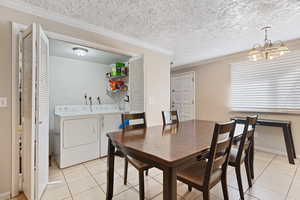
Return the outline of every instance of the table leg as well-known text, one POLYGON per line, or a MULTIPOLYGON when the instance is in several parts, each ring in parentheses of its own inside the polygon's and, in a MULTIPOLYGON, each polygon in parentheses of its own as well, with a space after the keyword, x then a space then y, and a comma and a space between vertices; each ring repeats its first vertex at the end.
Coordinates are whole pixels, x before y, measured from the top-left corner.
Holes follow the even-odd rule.
POLYGON ((294 158, 296 158, 296 153, 293 137, 290 123, 288 126, 289 135, 292 147, 293 153, 294 158))
POLYGON ((107 165, 107 185, 106 200, 112 200, 113 194, 114 176, 114 164, 115 148, 110 138, 108 141, 108 148, 107 165))
POLYGON ((283 132, 285 143, 288 156, 289 163, 291 164, 295 164, 294 159, 294 157, 292 147, 291 141, 289 137, 289 131, 288 126, 284 126, 283 128, 283 132))
POLYGON ((177 184, 176 169, 171 167, 164 169, 163 176, 163 200, 176 200, 177 198, 177 184))

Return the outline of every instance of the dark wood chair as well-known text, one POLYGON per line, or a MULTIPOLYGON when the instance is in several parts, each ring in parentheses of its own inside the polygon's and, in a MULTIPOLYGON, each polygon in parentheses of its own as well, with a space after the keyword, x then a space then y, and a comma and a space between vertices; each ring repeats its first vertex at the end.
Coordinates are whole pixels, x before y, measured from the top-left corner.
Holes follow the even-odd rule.
POLYGON ((249 116, 247 117, 242 136, 238 145, 238 147, 233 147, 231 150, 229 158, 229 165, 235 168, 236 175, 239 189, 240 197, 243 200, 244 198, 244 193, 242 183, 241 171, 241 167, 242 163, 244 163, 246 171, 248 183, 249 187, 252 187, 252 180, 250 164, 250 155, 251 145, 254 145, 253 140, 254 142, 254 135, 255 127, 258 116, 256 115, 254 116, 249 116))
MULTIPOLYGON (((145 193, 144 192, 144 173, 146 170, 146 175, 148 175, 148 169, 152 168, 153 166, 133 158, 127 155, 125 155, 124 175, 124 182, 125 186, 127 184, 128 164, 129 163, 137 169, 139 173, 139 188, 140 200, 144 200, 145 193)), ((125 132, 129 130, 139 129, 147 127, 146 122, 145 113, 137 113, 135 114, 122 114, 122 122, 124 126, 123 131, 125 132), (130 121, 136 121, 138 120, 139 122, 127 125, 125 125, 127 120, 130 121)))
POLYGON ((201 160, 190 166, 177 172, 177 179, 182 182, 188 185, 190 191, 195 188, 203 192, 203 200, 209 200, 210 196, 209 192, 211 188, 221 181, 224 199, 228 200, 227 178, 226 175, 228 163, 229 156, 233 138, 235 129, 235 123, 233 120, 232 122, 222 123, 216 123, 214 130, 213 137, 208 155, 206 157, 202 157, 201 160))
POLYGON ((164 126, 169 125, 177 124, 179 123, 179 119, 177 111, 162 111, 163 124, 164 126))

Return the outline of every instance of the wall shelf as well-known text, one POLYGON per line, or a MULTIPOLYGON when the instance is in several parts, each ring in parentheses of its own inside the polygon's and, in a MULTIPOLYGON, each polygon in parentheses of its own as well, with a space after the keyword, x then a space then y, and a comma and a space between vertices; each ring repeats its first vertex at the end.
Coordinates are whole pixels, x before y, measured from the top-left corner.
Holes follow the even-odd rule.
POLYGON ((124 75, 126 76, 106 76, 108 79, 114 81, 127 79, 128 77, 128 75, 124 75))
POLYGON ((111 96, 122 95, 126 95, 128 91, 127 90, 123 90, 117 89, 115 90, 106 90, 107 95, 111 96))

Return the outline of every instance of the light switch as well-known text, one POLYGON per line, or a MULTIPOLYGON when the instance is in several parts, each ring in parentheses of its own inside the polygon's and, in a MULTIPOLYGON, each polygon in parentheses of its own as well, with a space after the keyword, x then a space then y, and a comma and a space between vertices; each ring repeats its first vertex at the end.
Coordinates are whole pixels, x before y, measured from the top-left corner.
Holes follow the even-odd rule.
POLYGON ((0 97, 0 107, 7 107, 7 97, 0 97))

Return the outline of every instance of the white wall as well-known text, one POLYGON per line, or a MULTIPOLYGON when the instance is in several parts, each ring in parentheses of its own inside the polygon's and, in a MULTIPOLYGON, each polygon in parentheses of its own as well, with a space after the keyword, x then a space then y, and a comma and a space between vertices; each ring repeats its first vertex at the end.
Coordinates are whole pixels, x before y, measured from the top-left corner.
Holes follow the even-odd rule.
POLYGON ((91 96, 96 104, 97 96, 100 96, 102 103, 113 103, 113 101, 106 93, 107 84, 106 73, 111 71, 110 66, 98 63, 78 60, 66 58, 62 57, 50 56, 50 98, 51 104, 61 105, 68 104, 72 105, 79 104, 84 104, 84 94, 87 93, 88 97, 91 96))
POLYGON ((78 105, 85 103, 84 96, 85 93, 93 98, 93 103, 97 103, 97 95, 101 98, 102 103, 114 103, 113 99, 106 95, 107 80, 105 76, 107 72, 111 72, 111 67, 103 64, 78 60, 67 58, 62 57, 50 56, 50 68, 49 72, 50 78, 50 132, 51 134, 54 127, 54 110, 56 105, 78 105))

